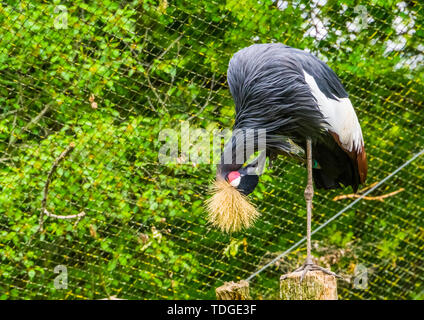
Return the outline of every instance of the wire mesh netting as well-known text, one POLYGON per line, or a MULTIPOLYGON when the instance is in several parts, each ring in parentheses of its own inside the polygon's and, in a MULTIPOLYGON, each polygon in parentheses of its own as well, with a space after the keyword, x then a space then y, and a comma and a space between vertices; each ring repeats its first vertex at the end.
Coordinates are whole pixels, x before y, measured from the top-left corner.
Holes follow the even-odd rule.
MULTIPOLYGON (((313 230, 324 223, 423 149, 424 9, 419 1, 352 1, 348 0, 282 1, 189 1, 179 0, 38 2, 32 1, 1 1, 0 6, 0 214, 0 298, 5 299, 27 298, 96 299, 114 296, 126 299, 212 299, 215 289, 226 281, 250 278, 251 297, 261 299, 278 299, 279 276, 300 266, 306 255, 305 245, 293 246, 305 236, 306 211, 304 201, 306 171, 303 166, 281 157, 272 168, 266 170, 251 198, 262 214, 252 229, 229 235, 212 228, 207 222, 204 204, 215 169, 214 164, 192 164, 186 154, 179 154, 176 163, 163 165, 158 162, 158 153, 163 143, 159 137, 165 128, 179 130, 185 125, 209 130, 231 128, 234 121, 234 105, 226 83, 226 72, 229 59, 238 50, 254 43, 280 42, 312 52, 328 64, 339 76, 349 94, 362 126, 369 164, 368 182, 357 195, 350 190, 317 191, 314 199, 313 230), (56 281, 67 272, 67 283, 56 281), (259 274, 253 274, 268 264, 259 274)), ((339 297, 346 299, 424 299, 424 199, 423 195, 424 155, 418 157, 312 236, 316 262, 346 277, 349 281, 339 281, 339 297)))

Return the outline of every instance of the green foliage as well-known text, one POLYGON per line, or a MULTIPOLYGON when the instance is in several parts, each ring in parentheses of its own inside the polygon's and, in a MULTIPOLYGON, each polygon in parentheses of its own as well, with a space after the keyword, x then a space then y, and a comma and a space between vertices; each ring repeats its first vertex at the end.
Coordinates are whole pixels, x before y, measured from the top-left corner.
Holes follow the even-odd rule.
MULTIPOLYGON (((214 298, 214 288, 226 281, 245 278, 278 253, 284 251, 304 236, 305 209, 303 195, 305 172, 303 168, 284 159, 277 160, 273 169, 266 172, 252 197, 262 215, 253 229, 232 235, 224 235, 207 225, 203 204, 214 170, 213 165, 158 164, 159 133, 162 129, 179 127, 185 119, 198 128, 230 128, 233 123, 234 109, 225 78, 228 61, 234 52, 255 42, 281 42, 314 52, 334 69, 348 90, 363 127, 370 168, 369 184, 382 179, 424 146, 423 123, 423 7, 417 1, 408 2, 404 11, 399 1, 364 1, 330 0, 324 5, 304 0, 288 1, 282 10, 272 1, 177 1, 42 1, 2 1, 0 11, 0 299, 34 298, 95 299, 113 295, 131 299, 165 299, 214 298), (43 190, 49 170, 59 155, 72 141, 76 147, 60 164, 52 178, 46 209, 57 215, 87 214, 79 220, 46 218, 40 233, 39 226, 43 190), (356 4, 364 5, 371 19, 366 28, 358 31, 348 29, 358 15, 355 9, 356 4), (68 290, 54 289, 56 265, 68 266, 68 290), (314 36, 314 22, 317 17, 325 23, 326 35, 322 39, 314 36), (65 5, 67 12, 67 28, 57 28, 55 21, 62 15, 57 5, 65 5), (402 49, 390 49, 389 43, 404 43, 402 49), (406 31, 398 31, 399 20, 408 27, 406 31)), ((351 275, 356 264, 365 264, 370 270, 369 288, 363 292, 342 283, 340 293, 343 298, 423 298, 422 250, 424 245, 423 213, 423 161, 421 157, 376 192, 383 194, 402 188, 406 190, 383 201, 364 201, 315 236, 319 247, 338 254, 329 255, 325 250, 318 250, 320 259, 340 272, 351 275)), ((279 274, 295 267, 304 258, 302 249, 284 258, 284 269, 272 266, 252 282, 253 297, 277 297, 279 274)), ((321 224, 345 206, 349 201, 331 201, 340 191, 319 192, 314 199, 314 226, 321 224)))

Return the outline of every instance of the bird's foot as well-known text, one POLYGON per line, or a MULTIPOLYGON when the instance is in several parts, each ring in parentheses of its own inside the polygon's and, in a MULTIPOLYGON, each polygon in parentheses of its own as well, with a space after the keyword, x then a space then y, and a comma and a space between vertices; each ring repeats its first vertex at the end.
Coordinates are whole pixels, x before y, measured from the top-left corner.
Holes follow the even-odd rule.
MULTIPOLYGON (((302 282, 307 272, 312 271, 321 271, 327 274, 334 276, 334 277, 343 279, 344 278, 335 273, 320 266, 313 263, 304 263, 301 267, 297 268, 294 272, 298 272, 302 271, 300 282, 302 282)), ((287 278, 287 275, 286 275, 281 279, 283 280, 287 278)))

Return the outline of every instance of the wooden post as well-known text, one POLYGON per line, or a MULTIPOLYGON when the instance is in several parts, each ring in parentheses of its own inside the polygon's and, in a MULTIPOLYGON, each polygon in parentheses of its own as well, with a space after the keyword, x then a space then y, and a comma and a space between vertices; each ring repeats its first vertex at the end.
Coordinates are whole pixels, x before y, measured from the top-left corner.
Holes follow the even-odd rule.
POLYGON ((217 300, 247 300, 251 299, 249 293, 249 284, 246 280, 242 280, 238 282, 226 282, 221 286, 216 289, 216 294, 217 300))
POLYGON ((284 300, 337 300, 337 281, 335 277, 320 271, 308 271, 304 277, 301 284, 300 279, 303 271, 294 272, 280 277, 280 298, 284 300))

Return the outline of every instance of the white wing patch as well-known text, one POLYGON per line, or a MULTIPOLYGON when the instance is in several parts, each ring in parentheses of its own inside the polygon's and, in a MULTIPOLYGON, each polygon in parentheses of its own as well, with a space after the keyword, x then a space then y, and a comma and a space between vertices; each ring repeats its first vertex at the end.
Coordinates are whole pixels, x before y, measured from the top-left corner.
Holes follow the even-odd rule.
POLYGON ((337 100, 328 98, 319 88, 314 78, 306 72, 304 71, 305 80, 309 86, 313 95, 316 99, 320 110, 329 124, 327 130, 330 130, 338 135, 341 143, 344 148, 349 151, 359 151, 364 145, 361 128, 357 117, 349 98, 340 98, 337 100))

